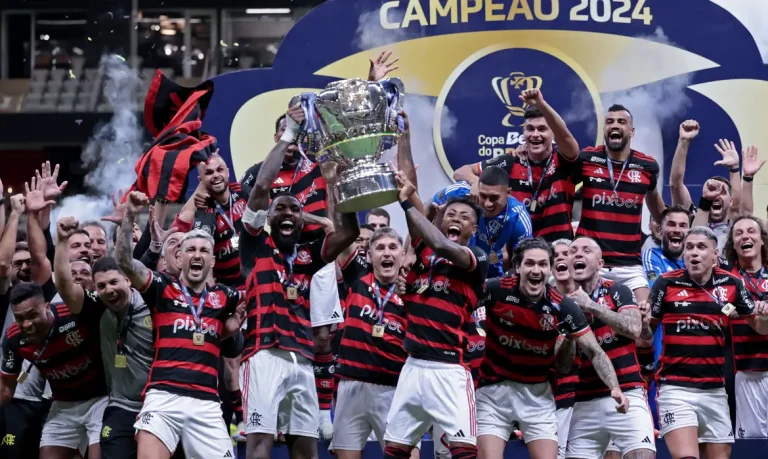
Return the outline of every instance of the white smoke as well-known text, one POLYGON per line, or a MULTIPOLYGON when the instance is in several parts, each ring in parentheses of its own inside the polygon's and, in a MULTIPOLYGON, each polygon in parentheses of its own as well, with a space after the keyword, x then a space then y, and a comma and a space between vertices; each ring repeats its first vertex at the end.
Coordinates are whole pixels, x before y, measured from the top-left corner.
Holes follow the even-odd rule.
MULTIPOLYGON (((604 110, 614 104, 624 105, 633 115, 635 135, 631 143, 634 149, 653 156, 659 164, 660 172, 658 180, 660 190, 663 185, 664 157, 662 128, 668 124, 676 125, 683 121, 680 117, 685 113, 691 102, 685 90, 691 82, 691 74, 685 74, 668 78, 663 80, 627 90, 601 94, 601 100, 604 110)), ((642 59, 648 67, 662 66, 661 56, 644 53, 630 46, 619 59, 606 69, 603 80, 621 78, 631 60, 642 59)), ((582 121, 594 121, 594 114, 589 103, 585 100, 573 99, 572 108, 564 116, 565 122, 582 121)), ((668 45, 675 46, 667 37, 661 28, 657 28, 652 36, 641 36, 636 38, 649 40, 668 45)), ((648 212, 644 207, 643 228, 647 228, 648 212)))
POLYGON ((751 34, 761 54, 763 63, 768 63, 768 30, 765 26, 768 22, 768 5, 764 2, 753 0, 710 0, 729 12, 738 19, 751 34))
MULTIPOLYGON (((452 183, 452 179, 446 175, 436 153, 433 137, 433 125, 435 117, 435 98, 418 95, 425 83, 416 79, 403 80, 405 88, 405 99, 404 110, 408 116, 410 124, 412 154, 415 162, 418 166, 419 194, 423 200, 430 198, 438 191, 452 183)), ((359 20, 355 45, 363 51, 416 37, 405 29, 385 29, 380 25, 379 10, 361 14, 359 20)), ((456 133, 457 119, 445 106, 441 115, 441 134, 443 138, 452 138, 456 133)), ((408 233, 404 215, 397 203, 384 207, 391 215, 390 225, 403 234, 408 233)), ((385 153, 382 162, 393 159, 395 148, 385 153)), ((392 8, 390 21, 395 21, 395 15, 403 13, 392 8)), ((375 59, 376 52, 371 51, 371 58, 375 59)))
POLYGON ((111 119, 105 124, 99 127, 83 151, 81 157, 84 169, 88 171, 84 181, 87 190, 85 194, 66 197, 52 212, 52 231, 55 231, 55 225, 58 218, 66 216, 76 217, 79 221, 90 220, 98 220, 114 211, 110 195, 120 189, 126 190, 135 180, 134 165, 142 153, 142 130, 139 126, 136 116, 135 94, 139 86, 140 81, 136 71, 130 68, 123 59, 115 55, 102 56, 100 65, 104 75, 104 97, 113 112, 111 119))

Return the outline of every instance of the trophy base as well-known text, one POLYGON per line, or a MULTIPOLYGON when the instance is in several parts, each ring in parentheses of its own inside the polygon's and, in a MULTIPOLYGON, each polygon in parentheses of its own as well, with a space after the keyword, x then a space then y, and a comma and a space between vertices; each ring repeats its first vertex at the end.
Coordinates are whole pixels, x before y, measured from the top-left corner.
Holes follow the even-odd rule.
POLYGON ((394 172, 388 164, 367 164, 365 165, 355 166, 341 173, 339 177, 339 182, 333 190, 336 201, 336 210, 341 213, 348 213, 368 210, 386 205, 396 201, 398 196, 398 189, 394 172))

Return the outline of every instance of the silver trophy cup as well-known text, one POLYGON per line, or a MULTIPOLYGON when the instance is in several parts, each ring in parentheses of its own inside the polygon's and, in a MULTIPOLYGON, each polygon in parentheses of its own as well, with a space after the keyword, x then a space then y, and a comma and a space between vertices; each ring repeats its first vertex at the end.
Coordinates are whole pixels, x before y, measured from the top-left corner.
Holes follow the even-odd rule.
POLYGON ((398 190, 395 178, 395 172, 389 164, 378 164, 383 152, 395 144, 400 132, 397 113, 402 107, 404 95, 402 82, 396 78, 389 78, 375 83, 358 79, 341 80, 330 84, 321 92, 307 99, 306 95, 301 95, 307 118, 305 128, 306 134, 313 139, 318 161, 332 160, 340 164, 338 182, 332 191, 336 200, 336 209, 341 213, 356 212, 383 206, 397 200, 398 190))

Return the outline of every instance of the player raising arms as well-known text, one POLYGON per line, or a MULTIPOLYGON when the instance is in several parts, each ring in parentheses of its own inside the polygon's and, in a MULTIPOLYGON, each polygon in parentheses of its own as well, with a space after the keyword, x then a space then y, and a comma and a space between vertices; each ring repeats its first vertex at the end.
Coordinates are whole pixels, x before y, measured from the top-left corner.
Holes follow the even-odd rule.
POLYGON ((474 401, 474 386, 468 364, 466 345, 468 325, 472 320, 471 315, 482 295, 488 264, 487 256, 480 248, 466 246, 472 235, 477 229, 477 222, 482 211, 470 200, 453 200, 446 203, 433 224, 411 203, 417 190, 401 170, 397 175, 400 202, 405 211, 416 259, 407 278, 407 291, 403 298, 406 309, 408 323, 404 346, 408 356, 400 376, 387 420, 385 458, 407 459, 413 447, 432 425, 446 432, 452 458, 471 459, 476 457, 476 415, 474 401))

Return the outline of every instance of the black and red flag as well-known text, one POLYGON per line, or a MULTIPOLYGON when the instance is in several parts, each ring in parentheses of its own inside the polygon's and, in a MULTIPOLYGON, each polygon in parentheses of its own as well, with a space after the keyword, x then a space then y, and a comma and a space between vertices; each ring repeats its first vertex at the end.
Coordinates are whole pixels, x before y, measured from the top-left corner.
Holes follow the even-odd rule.
POLYGON ((158 70, 154 76, 145 101, 144 114, 146 127, 154 138, 153 144, 142 156, 136 164, 135 169, 138 178, 129 191, 137 190, 143 192, 151 199, 155 198, 175 202, 179 201, 186 193, 189 171, 201 162, 205 162, 216 149, 216 139, 200 130, 207 106, 213 94, 213 81, 206 81, 193 88, 180 86, 166 77, 158 70))

